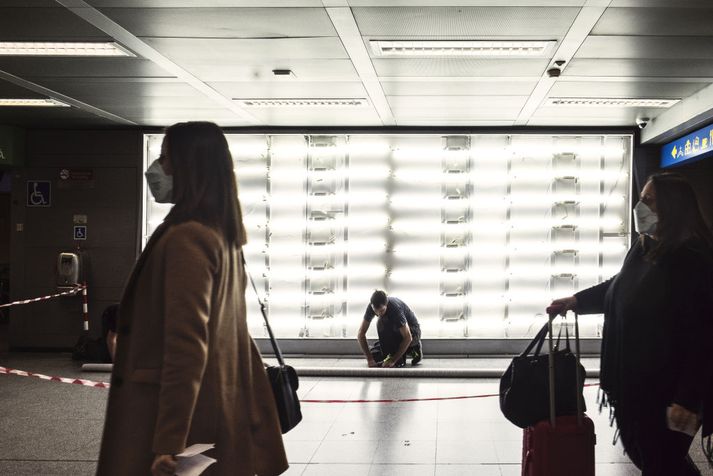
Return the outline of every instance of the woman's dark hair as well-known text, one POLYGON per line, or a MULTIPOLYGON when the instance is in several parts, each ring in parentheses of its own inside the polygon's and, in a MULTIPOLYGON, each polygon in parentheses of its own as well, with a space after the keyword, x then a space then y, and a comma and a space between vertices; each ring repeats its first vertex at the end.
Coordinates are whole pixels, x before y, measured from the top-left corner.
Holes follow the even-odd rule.
POLYGON ((386 293, 382 290, 375 290, 370 299, 371 305, 375 308, 377 308, 387 304, 387 297, 386 293))
POLYGON ((648 253, 649 259, 655 259, 679 247, 689 239, 694 238, 704 242, 710 251, 713 247, 713 234, 702 213, 694 189, 685 177, 677 173, 665 172, 651 175, 648 180, 652 183, 655 192, 658 221, 656 229, 657 246, 648 253))
POLYGON ((208 122, 186 122, 174 124, 165 130, 166 153, 173 170, 173 200, 175 204, 166 219, 170 223, 178 223, 194 220, 221 231, 229 244, 239 246, 246 244, 246 236, 242 221, 242 215, 237 193, 237 187, 232 158, 227 141, 222 131, 216 124, 208 122))

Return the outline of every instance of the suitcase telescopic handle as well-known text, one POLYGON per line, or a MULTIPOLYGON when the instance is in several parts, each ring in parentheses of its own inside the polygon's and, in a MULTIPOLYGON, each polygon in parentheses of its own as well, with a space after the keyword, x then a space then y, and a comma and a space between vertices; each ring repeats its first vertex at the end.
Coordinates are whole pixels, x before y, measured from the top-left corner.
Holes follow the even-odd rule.
MULTIPOLYGON (((555 429, 556 413, 555 386, 555 375, 553 345, 553 321, 557 316, 557 312, 549 313, 548 324, 548 342, 549 346, 548 367, 550 420, 551 427, 555 429)), ((578 315, 575 311, 575 346, 576 354, 575 377, 575 387, 577 407, 577 420, 578 426, 582 425, 583 421, 582 417, 583 413, 582 396, 579 391, 580 373, 580 346, 578 320, 578 315)))
POLYGON ((548 363, 549 399, 550 426, 555 429, 556 412, 555 389, 554 353, 553 352, 553 326, 552 324, 557 315, 556 313, 550 313, 548 320, 548 346, 549 346, 548 363))
POLYGON ((580 346, 580 341, 578 321, 578 313, 574 311, 575 327, 575 340, 576 362, 576 379, 575 386, 577 405, 577 424, 581 427, 583 423, 583 394, 579 390, 581 374, 581 368, 580 359, 581 355, 580 346))

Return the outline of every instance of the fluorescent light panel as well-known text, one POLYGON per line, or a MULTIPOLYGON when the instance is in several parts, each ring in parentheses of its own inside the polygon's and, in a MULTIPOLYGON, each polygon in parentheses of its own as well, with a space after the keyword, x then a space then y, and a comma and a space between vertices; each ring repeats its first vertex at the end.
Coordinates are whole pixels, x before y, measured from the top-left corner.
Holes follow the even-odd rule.
POLYGON ((280 99, 260 98, 255 99, 233 99, 242 106, 250 108, 301 108, 305 107, 312 108, 328 108, 361 107, 369 107, 369 103, 367 99, 363 98, 303 98, 299 99, 285 98, 280 99))
POLYGON ((578 97, 549 97, 544 104, 547 106, 560 107, 631 107, 654 108, 670 108, 681 100, 679 99, 649 99, 627 98, 600 98, 578 97))
POLYGON ((0 107, 70 107, 69 105, 59 101, 52 99, 0 99, 0 107))
POLYGON ((127 49, 115 42, 0 42, 0 56, 79 56, 112 57, 122 56, 129 57, 137 56, 127 49))
POLYGON ((443 40, 421 41, 380 41, 376 40, 370 42, 373 53, 377 56, 397 56, 401 57, 416 56, 420 57, 427 56, 436 56, 499 57, 503 56, 510 57, 546 57, 556 41, 492 41, 470 40, 443 40))

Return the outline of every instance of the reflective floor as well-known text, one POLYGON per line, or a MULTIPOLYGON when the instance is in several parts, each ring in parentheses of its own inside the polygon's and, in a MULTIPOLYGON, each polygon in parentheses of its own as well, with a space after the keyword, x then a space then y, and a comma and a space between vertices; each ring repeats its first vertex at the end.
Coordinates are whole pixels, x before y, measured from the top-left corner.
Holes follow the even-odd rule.
MULTIPOLYGON (((291 466, 286 475, 325 475, 334 476, 393 475, 416 476, 426 475, 513 476, 520 474, 521 432, 501 416, 496 396, 466 399, 397 403, 303 403, 304 422, 284 437, 291 466)), ((0 375, 0 475, 89 475, 94 473, 102 428, 107 390, 10 375, 0 375)), ((373 400, 487 395, 497 392, 497 379, 318 378, 302 377, 299 393, 303 400, 373 400)), ((597 475, 608 476, 639 475, 638 471, 630 464, 619 446, 612 446, 613 429, 608 426, 608 411, 600 415, 596 409, 596 387, 585 389, 589 414, 595 421, 598 443, 596 447, 597 475)), ((0 354, 0 365, 44 374, 107 381, 107 373, 82 374, 67 354, 0 354)), ((705 475, 713 475, 702 455, 699 437, 690 452, 705 475)), ((463 362, 453 361, 453 365, 466 366, 463 362)))

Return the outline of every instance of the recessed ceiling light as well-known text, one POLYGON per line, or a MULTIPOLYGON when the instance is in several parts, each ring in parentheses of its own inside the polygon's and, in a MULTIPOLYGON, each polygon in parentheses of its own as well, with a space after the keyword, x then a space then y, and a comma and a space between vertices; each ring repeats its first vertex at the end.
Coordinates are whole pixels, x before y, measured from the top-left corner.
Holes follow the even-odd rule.
POLYGON ((597 98, 575 97, 549 97, 545 103, 546 106, 571 107, 629 107, 652 108, 668 108, 678 103, 681 99, 649 99, 627 98, 597 98))
POLYGON ((136 55, 117 43, 113 42, 0 42, 0 56, 107 56, 111 57, 120 56, 126 56, 135 57, 136 55))
POLYGON ((69 105, 59 101, 52 99, 0 99, 0 107, 70 107, 69 105))
POLYGON ((369 103, 367 99, 363 98, 317 98, 289 99, 286 98, 282 99, 233 99, 244 107, 256 108, 295 108, 304 107, 331 108, 354 107, 368 107, 369 103))
POLYGON ((401 40, 389 41, 374 40, 370 42, 372 50, 376 56, 420 56, 468 56, 491 57, 505 56, 510 57, 543 57, 547 55, 557 41, 514 41, 448 40, 414 41, 401 40))

